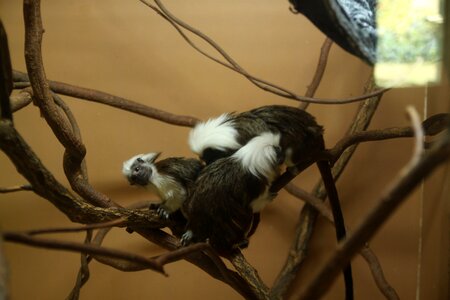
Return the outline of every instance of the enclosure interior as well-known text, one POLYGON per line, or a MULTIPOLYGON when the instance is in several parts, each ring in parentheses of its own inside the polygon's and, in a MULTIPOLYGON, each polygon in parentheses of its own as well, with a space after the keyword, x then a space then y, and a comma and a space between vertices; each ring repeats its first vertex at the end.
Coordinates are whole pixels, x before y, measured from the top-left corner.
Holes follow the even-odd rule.
MULTIPOLYGON (((299 105, 296 101, 285 99, 257 88, 242 76, 207 59, 192 49, 168 23, 138 1, 66 1, 42 0, 42 14, 45 31, 42 50, 47 78, 103 91, 177 114, 196 116, 201 119, 232 111, 242 111, 268 104, 299 105)), ((302 16, 290 13, 288 1, 172 1, 163 1, 178 17, 209 35, 249 72, 303 95, 315 70, 324 35, 302 16)), ((369 243, 379 258, 387 279, 403 299, 414 299, 417 293, 427 299, 446 299, 447 267, 448 208, 445 204, 444 188, 449 185, 448 173, 441 167, 432 179, 416 190, 369 243)), ((156 195, 129 185, 121 173, 122 162, 137 153, 162 151, 162 157, 179 156, 194 157, 187 144, 188 128, 175 126, 95 103, 64 97, 78 120, 87 150, 87 162, 90 181, 94 187, 124 206, 139 200, 157 200, 156 195)), ((82 299, 241 299, 236 292, 185 261, 167 265, 168 278, 151 271, 124 273, 95 262, 91 263, 91 278, 82 290, 82 299)), ((381 193, 410 158, 413 146, 412 138, 361 144, 337 184, 348 228, 355 227, 377 202, 381 193)), ((80 261, 80 254, 38 249, 5 242, 4 247, 10 270, 10 287, 12 299, 61 299, 67 296, 74 284, 80 261)), ((264 282, 270 286, 283 265, 292 241, 302 202, 282 190, 276 199, 263 211, 261 224, 243 254, 257 270, 264 282)), ((395 89, 384 96, 369 129, 409 125, 405 112, 406 105, 413 105, 423 117, 426 106, 429 113, 449 111, 449 88, 445 80, 439 86, 395 89)), ((28 192, 0 194, 0 229, 5 230, 22 230, 72 225, 69 220, 46 200, 28 192)), ((323 98, 342 98, 361 94, 372 69, 366 64, 333 45, 325 74, 316 96, 323 98)), ((35 106, 30 105, 14 114, 15 126, 49 169, 68 187, 62 168, 63 148, 58 142, 35 106)), ((359 104, 311 105, 308 109, 324 127, 326 146, 331 147, 344 136, 359 104)), ((324 219, 319 218, 307 259, 290 294, 294 296, 336 246, 333 229, 324 219)), ((26 72, 24 57, 24 30, 21 1, 4 1, 0 2, 0 16, 7 30, 14 69, 26 72)), ((128 234, 124 229, 115 229, 105 241, 105 245, 150 256, 166 251, 134 234, 128 234)), ((356 299, 384 299, 374 282, 366 263, 358 255, 353 261, 356 299)), ((0 187, 26 183, 6 156, 0 152, 0 187)), ((293 181, 309 191, 318 180, 318 171, 312 166, 293 181)), ((326 299, 341 299, 344 295, 341 277, 328 292, 326 299)), ((63 234, 56 237, 82 242, 83 234, 63 234)), ((200 43, 201 47, 213 53, 206 44, 200 43)))

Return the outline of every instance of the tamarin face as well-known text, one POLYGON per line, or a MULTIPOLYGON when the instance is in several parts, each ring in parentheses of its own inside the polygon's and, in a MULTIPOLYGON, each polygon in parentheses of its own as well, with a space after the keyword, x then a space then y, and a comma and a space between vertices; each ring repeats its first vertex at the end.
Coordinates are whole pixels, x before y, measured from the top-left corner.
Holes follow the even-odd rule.
POLYGON ((130 183, 146 187, 157 194, 161 200, 161 203, 152 205, 152 208, 157 209, 158 214, 162 217, 167 218, 181 207, 187 196, 187 191, 195 181, 204 165, 197 159, 178 157, 170 157, 159 161, 155 161, 161 153, 149 153, 147 154, 139 154, 124 162, 122 171, 130 183))
POLYGON ((161 153, 151 153, 147 154, 140 154, 133 157, 125 162, 124 161, 122 172, 126 177, 131 185, 139 185, 144 186, 148 185, 150 181, 155 167, 153 163, 160 154, 161 153))

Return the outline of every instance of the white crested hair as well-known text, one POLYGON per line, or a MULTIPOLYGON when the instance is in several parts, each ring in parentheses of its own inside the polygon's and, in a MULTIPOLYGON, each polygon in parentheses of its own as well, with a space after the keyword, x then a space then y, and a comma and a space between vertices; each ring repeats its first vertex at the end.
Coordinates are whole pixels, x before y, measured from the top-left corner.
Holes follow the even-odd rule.
POLYGON ((233 121, 226 122, 231 118, 231 114, 225 113, 216 118, 212 118, 204 122, 198 124, 190 131, 188 143, 192 151, 200 156, 206 148, 212 148, 220 150, 231 149, 237 149, 241 146, 237 141, 238 132, 233 126, 233 121))
POLYGON ((127 177, 131 175, 131 167, 135 161, 136 159, 140 158, 146 162, 152 163, 160 154, 161 153, 149 153, 145 154, 139 154, 134 156, 123 163, 123 166, 122 171, 123 175, 127 176, 127 177))
POLYGON ((253 138, 244 146, 231 156, 240 161, 244 169, 248 170, 250 173, 259 178, 264 177, 271 180, 277 171, 274 167, 277 160, 277 152, 275 147, 279 147, 280 139, 280 135, 269 132, 265 132, 260 135, 253 138))

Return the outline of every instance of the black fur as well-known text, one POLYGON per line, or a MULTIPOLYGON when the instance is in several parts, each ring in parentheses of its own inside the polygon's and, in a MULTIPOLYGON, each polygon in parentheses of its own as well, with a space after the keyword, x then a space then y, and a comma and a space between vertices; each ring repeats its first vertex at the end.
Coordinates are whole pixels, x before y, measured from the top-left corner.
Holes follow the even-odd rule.
POLYGON ((194 188, 190 191, 188 200, 184 202, 183 209, 184 214, 188 217, 188 224, 187 228, 193 232, 192 239, 184 242, 200 242, 209 240, 210 244, 221 253, 227 252, 235 248, 248 245, 248 233, 252 230, 254 219, 254 215, 250 205, 251 201, 258 197, 264 191, 268 184, 267 180, 258 178, 242 168, 241 163, 233 157, 228 157, 219 159, 213 163, 205 167, 197 179, 194 188))
MULTIPOLYGON (((231 118, 225 122, 231 122, 234 128, 238 131, 237 143, 244 145, 255 136, 268 131, 281 134, 280 145, 285 155, 288 148, 292 148, 292 161, 295 165, 299 163, 306 157, 310 158, 310 153, 319 151, 324 149, 323 136, 323 128, 315 122, 315 118, 304 110, 294 107, 279 105, 269 105, 238 114, 231 114, 231 118)), ((208 164, 219 158, 229 156, 239 149, 231 149, 221 150, 210 148, 206 148, 201 155, 201 159, 208 164)))

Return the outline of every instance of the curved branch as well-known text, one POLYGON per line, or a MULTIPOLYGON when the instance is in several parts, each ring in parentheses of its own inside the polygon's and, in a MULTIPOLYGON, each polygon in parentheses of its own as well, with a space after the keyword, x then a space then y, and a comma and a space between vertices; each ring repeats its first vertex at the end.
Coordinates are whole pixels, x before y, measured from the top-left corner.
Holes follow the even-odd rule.
POLYGON ((415 153, 409 163, 402 169, 394 180, 382 194, 376 207, 372 209, 362 222, 339 246, 332 256, 327 260, 301 294, 299 299, 319 299, 330 286, 340 271, 342 267, 348 263, 358 250, 362 248, 366 242, 370 240, 382 225, 405 200, 418 184, 432 172, 437 167, 441 164, 450 159, 450 130, 431 149, 424 153, 415 153))
MULTIPOLYGON (((348 147, 352 146, 361 142, 373 141, 377 141, 397 138, 414 137, 414 131, 412 127, 394 127, 391 128, 376 130, 354 132, 341 139, 333 148, 327 151, 331 161, 336 161, 348 147)), ((425 135, 430 136, 435 135, 443 131, 450 122, 450 114, 442 113, 431 116, 421 123, 425 135)))
MULTIPOLYGON (((318 62, 315 73, 311 82, 306 91, 305 96, 308 97, 313 97, 318 88, 321 81, 326 68, 327 63, 330 50, 333 42, 330 38, 326 38, 322 46, 318 62)), ((300 109, 306 110, 310 103, 306 102, 302 102, 299 106, 300 109)))
MULTIPOLYGON (((317 212, 311 205, 304 205, 300 213, 299 220, 296 229, 296 233, 285 263, 282 269, 276 279, 271 291, 271 297, 278 299, 284 297, 296 277, 297 273, 305 259, 310 239, 311 239, 315 222, 317 218, 317 212)), ((373 116, 382 96, 378 96, 367 100, 362 103, 348 131, 348 135, 358 131, 366 130, 373 116)), ((348 162, 356 149, 356 144, 346 149, 334 165, 332 171, 336 181, 345 168, 348 162)), ((326 193, 321 180, 313 190, 312 194, 316 197, 322 199, 326 198, 326 193)), ((366 93, 374 88, 372 77, 370 77, 365 88, 366 93)))
MULTIPOLYGON (((395 290, 386 280, 382 269, 377 257, 369 247, 368 245, 365 245, 359 253, 366 261, 370 269, 375 282, 380 291, 387 299, 392 300, 398 300, 399 298, 395 290)), ((329 208, 325 205, 321 199, 317 198, 298 187, 293 184, 288 184, 285 188, 290 194, 298 198, 304 200, 308 204, 315 208, 328 221, 332 224, 334 223, 332 214, 329 208)), ((351 232, 351 229, 346 231, 351 232)))
POLYGON ((149 269, 165 274, 162 263, 160 264, 154 260, 143 257, 142 256, 119 250, 97 246, 90 244, 79 243, 34 237, 23 233, 7 232, 3 232, 2 234, 5 241, 20 243, 38 247, 85 253, 93 255, 100 255, 107 256, 134 262, 142 265, 149 269))
POLYGON ((230 261, 239 273, 247 282, 258 297, 258 299, 269 299, 269 288, 267 287, 259 276, 257 270, 247 262, 245 258, 239 250, 230 258, 230 261))
POLYGON ((304 102, 320 104, 343 104, 361 101, 376 96, 381 95, 390 89, 383 89, 360 96, 341 99, 324 99, 301 96, 294 93, 286 89, 264 80, 256 77, 250 74, 246 71, 212 39, 197 29, 184 22, 171 13, 159 0, 154 0, 158 7, 158 8, 154 6, 145 0, 138 0, 156 12, 173 26, 192 47, 203 55, 219 64, 232 70, 242 75, 258 87, 273 94, 290 99, 304 102), (228 63, 226 63, 208 54, 197 46, 182 31, 179 26, 189 31, 202 39, 216 50, 228 63))
MULTIPOLYGON (((59 94, 72 97, 79 99, 86 100, 107 105, 116 108, 134 113, 174 125, 188 127, 192 127, 200 120, 192 116, 177 115, 136 102, 100 91, 92 89, 80 87, 65 83, 56 81, 49 80, 49 86, 52 91, 59 94)), ((16 83, 26 83, 29 81, 27 74, 17 71, 13 71, 13 78, 16 83)))

